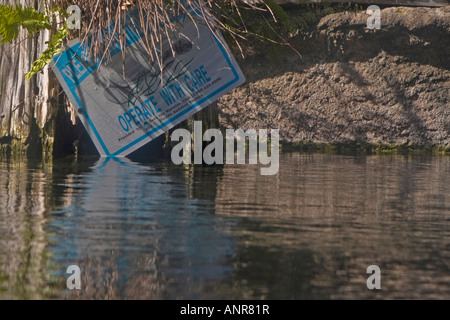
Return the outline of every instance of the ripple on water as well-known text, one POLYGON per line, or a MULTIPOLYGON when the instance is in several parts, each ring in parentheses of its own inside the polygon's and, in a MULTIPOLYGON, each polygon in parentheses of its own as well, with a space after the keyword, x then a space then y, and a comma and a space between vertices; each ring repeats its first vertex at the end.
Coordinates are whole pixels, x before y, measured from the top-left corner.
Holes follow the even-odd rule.
POLYGON ((402 298, 450 299, 450 186, 447 181, 450 171, 450 159, 445 157, 371 156, 349 156, 281 153, 279 174, 272 176, 261 176, 258 166, 227 165, 220 167, 179 167, 167 162, 137 163, 124 159, 56 159, 51 163, 0 161, 0 298, 144 298, 227 299, 402 298), (81 267, 84 290, 75 293, 65 289, 66 269, 72 263, 81 267), (366 268, 374 263, 382 269, 382 290, 377 292, 366 289, 366 268))

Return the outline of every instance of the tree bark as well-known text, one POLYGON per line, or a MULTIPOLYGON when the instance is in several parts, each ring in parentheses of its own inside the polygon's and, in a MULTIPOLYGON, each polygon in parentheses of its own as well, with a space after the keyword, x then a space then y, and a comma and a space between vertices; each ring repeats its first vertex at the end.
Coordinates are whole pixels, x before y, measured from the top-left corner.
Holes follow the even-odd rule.
MULTIPOLYGON (((47 66, 29 81, 25 80, 25 75, 30 69, 32 63, 48 46, 44 43, 50 39, 50 30, 41 31, 38 35, 30 37, 25 30, 20 30, 19 36, 13 42, 0 45, 0 150, 2 154, 26 154, 30 156, 39 156, 53 153, 53 127, 50 121, 55 112, 54 99, 59 93, 59 85, 47 66)), ((39 10, 43 1, 27 0, 4 0, 4 4, 20 4, 24 6, 32 6, 39 10)))

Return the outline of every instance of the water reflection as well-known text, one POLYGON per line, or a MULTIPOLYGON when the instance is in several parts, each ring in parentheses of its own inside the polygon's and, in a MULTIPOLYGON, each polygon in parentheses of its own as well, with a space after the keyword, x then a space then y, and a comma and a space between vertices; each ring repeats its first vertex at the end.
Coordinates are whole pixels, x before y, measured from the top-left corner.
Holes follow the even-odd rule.
MULTIPOLYGON (((194 197, 197 182, 193 180, 194 171, 171 167, 167 164, 153 165, 138 165, 129 161, 113 159, 101 159, 92 172, 83 176, 83 181, 74 184, 83 188, 81 192, 72 192, 71 203, 54 212, 59 217, 48 225, 48 230, 56 236, 52 240, 54 250, 58 252, 57 263, 61 265, 78 264, 83 271, 82 283, 88 286, 79 292, 65 292, 69 297, 90 298, 149 298, 182 297, 186 295, 193 298, 202 294, 205 282, 222 279, 228 270, 223 260, 233 243, 230 235, 217 232, 218 222, 214 214, 214 191, 208 197, 198 198, 194 197)), ((215 173, 209 175, 215 185, 215 173)), ((73 184, 66 183, 65 187, 70 189, 73 184)))
POLYGON ((430 157, 407 157, 393 156, 353 157, 293 154, 284 156, 282 169, 278 176, 259 176, 244 167, 225 167, 223 177, 219 182, 216 203, 216 214, 241 218, 241 226, 233 230, 236 241, 243 245, 237 246, 239 261, 238 278, 245 278, 247 282, 245 288, 262 297, 291 299, 296 298, 439 298, 450 296, 450 228, 450 187, 448 183, 450 163, 448 158, 430 157), (382 292, 371 291, 366 288, 366 267, 374 263, 382 268, 382 292), (267 258, 272 257, 272 266, 267 258))
POLYGON ((47 207, 51 206, 52 199, 48 197, 48 187, 51 183, 51 167, 43 167, 36 163, 19 161, 17 162, 0 162, 0 298, 12 296, 23 299, 31 299, 39 297, 42 290, 46 290, 48 281, 42 271, 46 267, 47 255, 44 230, 46 221, 45 214, 47 207))
POLYGON ((234 299, 401 298, 450 298, 450 187, 446 181, 450 170, 450 159, 445 157, 370 156, 358 157, 325 155, 283 154, 280 159, 280 170, 277 176, 261 176, 258 166, 181 167, 162 161, 147 164, 115 159, 62 159, 46 164, 21 161, 0 161, 0 298, 129 299, 234 299), (382 291, 372 291, 366 288, 366 267, 373 264, 380 265, 382 272, 382 291), (81 267, 81 290, 66 290, 66 269, 71 263, 81 267))

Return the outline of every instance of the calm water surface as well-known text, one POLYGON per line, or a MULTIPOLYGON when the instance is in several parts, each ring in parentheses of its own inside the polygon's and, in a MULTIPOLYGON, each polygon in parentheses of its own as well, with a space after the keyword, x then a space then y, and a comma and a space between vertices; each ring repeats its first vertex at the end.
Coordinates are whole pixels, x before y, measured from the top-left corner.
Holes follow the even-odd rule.
POLYGON ((48 163, 28 161, 0 161, 0 299, 316 299, 450 299, 450 157, 386 156, 347 156, 312 154, 280 154, 280 172, 274 176, 261 176, 256 165, 213 167, 196 166, 189 168, 174 165, 169 162, 136 163, 129 160, 64 158, 48 163), (381 269, 381 290, 369 290, 366 285, 368 265, 378 265, 381 269), (68 290, 66 268, 74 264, 81 268, 81 290, 68 290))

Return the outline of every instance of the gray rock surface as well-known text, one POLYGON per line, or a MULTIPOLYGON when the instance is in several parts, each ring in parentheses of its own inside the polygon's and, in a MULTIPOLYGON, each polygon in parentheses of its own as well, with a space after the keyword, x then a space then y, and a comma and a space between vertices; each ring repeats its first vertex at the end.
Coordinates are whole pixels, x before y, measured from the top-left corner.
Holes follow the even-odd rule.
POLYGON ((420 8, 392 7, 381 10, 381 29, 369 30, 366 25, 368 15, 364 13, 338 13, 326 16, 306 34, 300 34, 289 39, 292 46, 300 52, 301 57, 289 48, 281 49, 277 56, 278 61, 269 60, 262 44, 250 44, 245 48, 247 55, 245 60, 238 60, 247 78, 247 83, 221 99, 218 104, 221 126, 228 128, 259 129, 280 128, 280 137, 284 142, 299 143, 349 143, 430 146, 450 147, 450 6, 438 8, 420 8))

